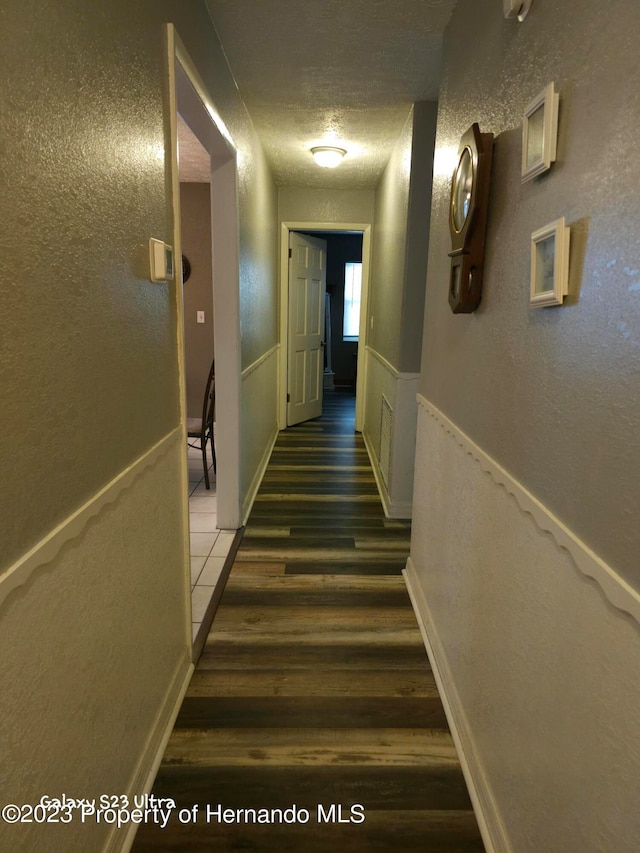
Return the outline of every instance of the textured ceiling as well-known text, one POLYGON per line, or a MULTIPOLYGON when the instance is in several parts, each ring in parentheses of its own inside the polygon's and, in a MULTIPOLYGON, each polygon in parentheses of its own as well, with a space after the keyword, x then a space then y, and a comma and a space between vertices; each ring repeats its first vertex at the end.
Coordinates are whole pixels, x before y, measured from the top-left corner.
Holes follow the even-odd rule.
POLYGON ((340 188, 375 188, 414 101, 437 99, 439 86, 442 34, 456 0, 260 0, 205 0, 240 91, 270 161, 277 185, 340 188), (308 150, 317 144, 335 144, 349 152, 338 169, 328 170, 316 166, 308 150))

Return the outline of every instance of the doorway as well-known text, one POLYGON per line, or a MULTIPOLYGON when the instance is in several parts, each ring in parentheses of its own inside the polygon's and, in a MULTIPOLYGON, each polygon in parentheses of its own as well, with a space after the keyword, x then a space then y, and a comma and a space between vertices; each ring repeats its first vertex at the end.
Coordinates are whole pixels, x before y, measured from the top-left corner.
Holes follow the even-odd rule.
MULTIPOLYGON (((188 565, 194 561, 213 583, 204 585, 210 602, 203 602, 204 590, 194 597, 194 585, 189 577, 192 608, 192 641, 199 637, 213 613, 211 605, 216 591, 214 565, 233 544, 235 531, 240 527, 240 495, 239 434, 240 391, 238 206, 237 195, 236 151, 201 79, 172 25, 168 25, 170 113, 171 183, 174 220, 174 245, 177 259, 183 255, 180 171, 178 152, 180 127, 184 145, 193 144, 208 164, 211 250, 208 271, 200 270, 208 279, 210 302, 201 297, 202 305, 185 304, 185 294, 189 284, 185 267, 176 282, 176 304, 178 343, 178 369, 181 392, 181 420, 185 427, 185 463, 184 488, 199 505, 197 514, 191 511, 195 503, 185 504, 185 528, 191 531, 188 565), (190 475, 195 475, 195 465, 186 458, 186 422, 190 415, 201 414, 204 387, 197 393, 198 377, 207 376, 215 356, 216 436, 217 473, 214 511, 210 490, 189 488, 190 475), (189 345, 192 357, 194 350, 201 364, 187 366, 187 339, 200 317, 185 316, 187 308, 192 313, 204 313, 200 346, 189 345), (202 551, 210 540, 211 548, 206 555, 202 551)), ((191 276, 197 272, 191 263, 191 276)), ((191 197, 203 195, 189 191, 191 197)), ((203 200, 199 197, 200 213, 203 200)), ((183 188, 183 200, 188 197, 183 188)))
POLYGON ((366 364, 365 353, 368 309, 371 238, 371 223, 331 223, 306 221, 308 222, 281 222, 280 340, 285 344, 281 348, 279 369, 280 381, 278 416, 280 430, 287 426, 288 363, 289 359, 289 316, 290 312, 289 259, 290 236, 292 232, 299 232, 307 235, 329 239, 334 235, 350 235, 361 239, 362 284, 357 352, 357 359, 353 369, 352 378, 355 385, 356 401, 355 429, 361 432, 364 419, 364 390, 366 386, 365 368, 366 364))

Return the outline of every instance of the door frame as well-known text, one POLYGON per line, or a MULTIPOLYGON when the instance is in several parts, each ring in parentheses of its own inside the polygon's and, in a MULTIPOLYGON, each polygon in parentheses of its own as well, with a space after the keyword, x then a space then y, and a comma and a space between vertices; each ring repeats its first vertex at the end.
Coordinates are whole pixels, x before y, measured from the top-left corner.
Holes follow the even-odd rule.
MULTIPOLYGON (((224 414, 216 423, 217 467, 217 514, 219 526, 225 529, 236 529, 241 526, 240 477, 241 381, 239 281, 239 225, 237 183, 237 152, 232 139, 196 67, 173 25, 169 23, 167 27, 169 70, 169 116, 171 172, 171 197, 175 258, 181 258, 181 225, 177 130, 178 102, 182 116, 211 156, 211 210, 213 290, 214 298, 214 352, 216 364, 216 403, 218 411, 224 414), (189 85, 185 86, 181 71, 189 85)), ((186 386, 183 293, 181 275, 176 275, 176 302, 178 369, 180 392, 180 419, 186 449, 186 386)), ((186 522, 184 529, 188 530, 188 493, 185 481, 184 487, 186 522)), ((185 450, 183 477, 187 480, 187 455, 185 450)))
POLYGON ((287 427, 288 332, 289 288, 289 233, 293 231, 348 232, 361 233, 363 241, 362 246, 362 286, 357 365, 355 429, 361 433, 364 423, 364 411, 367 361, 365 356, 370 283, 370 263, 372 228, 372 223, 345 222, 281 221, 280 271, 280 304, 279 333, 280 347, 278 371, 278 425, 281 430, 287 427))

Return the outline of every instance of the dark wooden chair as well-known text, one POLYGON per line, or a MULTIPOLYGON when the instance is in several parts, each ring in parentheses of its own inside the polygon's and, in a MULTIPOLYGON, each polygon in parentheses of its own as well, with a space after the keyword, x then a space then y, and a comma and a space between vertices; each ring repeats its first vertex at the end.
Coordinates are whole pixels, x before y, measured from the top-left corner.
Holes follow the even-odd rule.
POLYGON ((214 442, 215 380, 215 359, 212 363, 206 385, 201 418, 187 418, 187 437, 199 440, 199 445, 193 444, 189 441, 189 446, 195 448, 199 447, 202 453, 206 488, 210 490, 210 485, 206 449, 208 440, 211 444, 211 448, 214 472, 216 472, 216 456, 214 442))

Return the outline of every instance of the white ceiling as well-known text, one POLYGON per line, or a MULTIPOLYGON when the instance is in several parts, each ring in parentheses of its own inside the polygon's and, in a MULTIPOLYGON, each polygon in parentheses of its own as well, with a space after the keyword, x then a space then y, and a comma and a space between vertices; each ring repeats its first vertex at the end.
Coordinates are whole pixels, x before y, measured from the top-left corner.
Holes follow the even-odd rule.
POLYGON ((264 147, 278 185, 338 188, 375 188, 414 101, 438 99, 442 34, 456 0, 206 0, 211 16, 241 94, 264 147), (317 144, 335 144, 349 151, 341 165, 333 170, 318 168, 308 150, 317 144))

